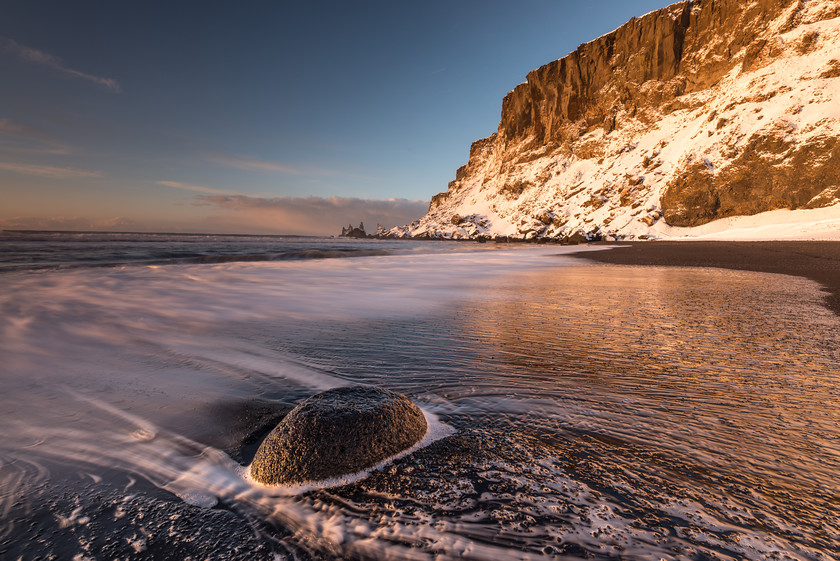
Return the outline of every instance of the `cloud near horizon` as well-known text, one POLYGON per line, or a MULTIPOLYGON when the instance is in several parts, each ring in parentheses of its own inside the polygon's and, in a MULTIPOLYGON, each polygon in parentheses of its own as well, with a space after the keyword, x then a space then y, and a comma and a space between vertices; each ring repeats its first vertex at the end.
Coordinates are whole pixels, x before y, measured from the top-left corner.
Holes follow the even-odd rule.
POLYGON ((229 226, 235 223, 248 224, 262 232, 273 231, 278 233, 312 235, 325 235, 338 234, 343 226, 365 222, 368 233, 374 233, 377 224, 389 227, 407 224, 424 215, 428 209, 429 201, 401 199, 370 199, 331 197, 286 197, 266 198, 241 195, 196 195, 196 205, 213 206, 231 212, 221 220, 229 226))
POLYGON ((155 181, 155 184, 167 187, 201 193, 217 195, 232 195, 231 191, 202 186, 203 185, 188 184, 175 181, 155 181))
POLYGON ((343 226, 364 222, 369 233, 374 233, 377 224, 390 227, 409 223, 425 214, 428 208, 428 201, 400 199, 378 199, 302 197, 265 198, 243 195, 226 195, 198 194, 192 199, 197 214, 174 221, 170 218, 157 217, 123 216, 108 218, 96 218, 88 216, 0 216, 0 230, 128 231, 143 232, 195 232, 225 234, 280 234, 326 236, 339 234, 343 226), (207 213, 205 209, 212 209, 216 212, 207 213))
POLYGON ((141 229, 141 225, 135 221, 122 217, 95 220, 77 216, 43 217, 18 217, 0 218, 0 230, 29 230, 52 231, 136 231, 141 229))
POLYGON ((101 77, 85 73, 66 66, 60 58, 50 54, 18 43, 14 40, 9 38, 0 36, 0 48, 5 51, 10 53, 25 61, 45 66, 62 73, 75 77, 80 78, 104 87, 115 93, 121 93, 122 89, 118 82, 114 79, 101 77))

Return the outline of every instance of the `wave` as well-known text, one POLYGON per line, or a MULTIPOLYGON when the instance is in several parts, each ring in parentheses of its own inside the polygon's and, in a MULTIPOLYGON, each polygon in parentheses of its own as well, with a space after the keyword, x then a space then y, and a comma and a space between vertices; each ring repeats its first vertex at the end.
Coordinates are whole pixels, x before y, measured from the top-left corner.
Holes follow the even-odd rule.
POLYGON ((360 257, 385 256, 392 255, 391 251, 376 249, 359 249, 348 248, 344 249, 311 249, 274 253, 239 255, 221 255, 186 257, 181 257, 163 261, 164 264, 173 263, 195 264, 210 263, 249 262, 294 260, 360 257))
POLYGON ((129 266, 152 266, 206 264, 218 264, 242 262, 266 262, 347 258, 393 256, 393 251, 380 249, 336 248, 334 249, 300 249, 275 252, 236 254, 186 254, 182 252, 165 252, 158 255, 141 257, 133 259, 121 259, 110 256, 70 262, 54 262, 48 263, 38 262, 37 258, 28 259, 26 263, 17 262, 6 264, 0 262, 0 274, 4 273, 24 271, 47 271, 102 267, 109 268, 119 268, 129 266))
POLYGON ((99 242, 104 241, 132 241, 191 240, 199 242, 203 241, 238 240, 316 240, 324 238, 317 236, 282 234, 223 234, 201 233, 147 232, 119 232, 85 231, 34 230, 2 229, 0 233, 0 237, 5 241, 45 241, 66 240, 99 242))

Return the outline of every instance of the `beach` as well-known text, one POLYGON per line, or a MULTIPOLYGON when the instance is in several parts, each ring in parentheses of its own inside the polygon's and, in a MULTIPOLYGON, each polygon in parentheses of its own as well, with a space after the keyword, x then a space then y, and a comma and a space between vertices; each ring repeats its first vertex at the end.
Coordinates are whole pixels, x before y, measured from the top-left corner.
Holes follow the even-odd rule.
POLYGON ((838 548, 837 494, 840 391, 840 319, 824 305, 824 290, 811 278, 714 267, 628 266, 596 261, 627 252, 657 252, 659 244, 609 250, 596 246, 576 246, 156 235, 61 235, 10 239, 2 266, 0 300, 0 424, 0 557, 15 559, 429 559, 706 559, 713 558, 830 560, 838 548), (375 386, 404 394, 445 430, 445 436, 354 480, 306 488, 259 485, 246 475, 260 441, 296 404, 324 390, 353 385, 375 386))
POLYGON ((826 305, 836 313, 840 314, 840 241, 667 241, 663 242, 608 243, 610 251, 588 252, 578 255, 598 262, 623 265, 684 267, 710 267, 800 276, 818 282, 827 290, 826 305))

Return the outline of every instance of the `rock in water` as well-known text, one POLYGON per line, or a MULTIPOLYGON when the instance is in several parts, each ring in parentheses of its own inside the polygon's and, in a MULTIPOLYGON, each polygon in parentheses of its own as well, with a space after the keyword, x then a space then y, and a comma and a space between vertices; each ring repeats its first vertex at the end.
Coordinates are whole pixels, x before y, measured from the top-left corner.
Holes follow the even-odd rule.
POLYGON ((405 396, 388 390, 361 386, 352 386, 329 390, 308 398, 292 410, 264 440, 256 454, 250 470, 254 480, 267 485, 291 484, 328 479, 357 472, 374 466, 383 460, 411 447, 422 439, 427 430, 427 423, 421 410, 405 396))

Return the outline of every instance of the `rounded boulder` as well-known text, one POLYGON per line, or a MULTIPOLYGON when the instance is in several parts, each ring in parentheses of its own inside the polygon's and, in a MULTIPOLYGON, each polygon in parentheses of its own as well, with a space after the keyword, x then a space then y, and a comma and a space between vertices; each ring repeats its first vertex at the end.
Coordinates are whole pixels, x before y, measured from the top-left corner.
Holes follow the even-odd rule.
POLYGON ((426 435, 427 425, 424 415, 416 405, 403 395, 387 390, 364 386, 353 386, 333 389, 315 395, 303 401, 289 413, 265 439, 258 449, 250 469, 252 479, 267 485, 294 484, 329 479, 362 471, 417 444, 426 435))

